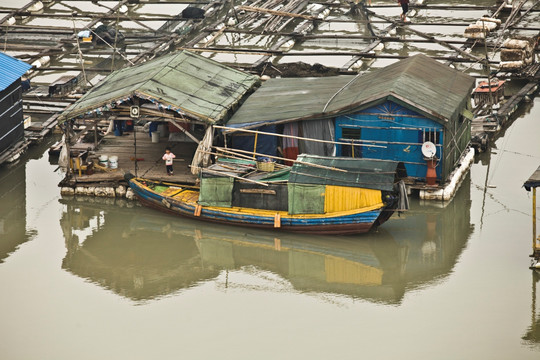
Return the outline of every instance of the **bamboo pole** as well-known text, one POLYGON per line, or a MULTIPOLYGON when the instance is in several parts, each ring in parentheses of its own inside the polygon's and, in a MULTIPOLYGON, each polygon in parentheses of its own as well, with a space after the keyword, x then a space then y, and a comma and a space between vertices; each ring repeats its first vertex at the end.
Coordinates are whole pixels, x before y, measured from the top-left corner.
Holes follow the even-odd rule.
POLYGON ((200 141, 189 132, 185 129, 176 123, 176 121, 171 119, 167 119, 169 122, 179 129, 187 136, 197 144, 201 143, 200 142, 200 141))
MULTIPOLYGON (((338 171, 347 173, 349 171, 342 169, 316 164, 304 162, 299 160, 295 160, 266 154, 258 153, 253 152, 254 155, 267 157, 279 160, 287 161, 297 163, 304 165, 330 170, 338 171)), ((212 147, 220 151, 227 152, 235 154, 236 152, 243 153, 251 154, 253 153, 248 151, 237 149, 227 149, 220 147, 214 146, 212 147)))
MULTIPOLYGON (((217 129, 230 130, 225 133, 244 132, 258 134, 274 136, 285 138, 290 138, 294 139, 314 142, 323 143, 342 145, 350 145, 350 143, 344 142, 339 142, 327 140, 323 140, 310 138, 302 137, 291 135, 279 134, 241 128, 233 128, 225 126, 215 125, 213 127, 217 129)), ((361 144, 355 144, 355 146, 361 146, 382 148, 386 148, 386 146, 379 145, 361 144)))
POLYGON ((286 17, 293 17, 300 18, 308 20, 317 20, 317 17, 287 12, 273 10, 264 8, 249 6, 240 6, 239 9, 251 12, 267 13, 272 15, 286 17))
POLYGON ((226 176, 245 181, 265 186, 269 186, 268 184, 254 180, 245 178, 227 173, 225 174, 220 172, 205 168, 201 168, 201 171, 216 175, 222 175, 220 176, 226 175, 226 176))
MULTIPOLYGON (((471 59, 479 63, 486 63, 486 61, 469 53, 465 51, 442 40, 439 40, 432 36, 420 31, 416 30, 410 26, 406 26, 407 30, 412 32, 419 36, 423 37, 441 45, 457 52, 463 56, 471 59)), ((403 26, 403 25, 386 16, 380 15, 375 13, 371 11, 368 11, 372 16, 380 18, 385 20, 397 26, 403 26)), ((485 65, 489 66, 489 62, 485 65)))
POLYGON ((258 136, 259 132, 255 133, 254 143, 253 154, 253 159, 255 159, 256 149, 257 151, 257 144, 258 136))

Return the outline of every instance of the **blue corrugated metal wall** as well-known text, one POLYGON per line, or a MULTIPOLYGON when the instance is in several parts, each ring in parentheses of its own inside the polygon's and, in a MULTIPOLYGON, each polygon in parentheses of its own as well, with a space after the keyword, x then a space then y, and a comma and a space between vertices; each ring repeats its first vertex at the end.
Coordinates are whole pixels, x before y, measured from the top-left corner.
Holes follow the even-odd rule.
MULTIPOLYGON (((368 143, 386 146, 386 148, 363 147, 355 151, 355 156, 366 158, 399 161, 403 161, 410 177, 425 178, 427 168, 421 150, 424 137, 436 143, 437 152, 436 157, 443 160, 444 129, 442 125, 419 114, 390 101, 384 103, 364 110, 359 113, 337 117, 335 122, 336 130, 336 140, 341 141, 347 141, 347 139, 356 138, 368 143)), ((351 150, 345 145, 339 145, 337 150, 339 156, 351 156, 351 150)), ((442 160, 436 168, 437 178, 441 180, 442 160)))

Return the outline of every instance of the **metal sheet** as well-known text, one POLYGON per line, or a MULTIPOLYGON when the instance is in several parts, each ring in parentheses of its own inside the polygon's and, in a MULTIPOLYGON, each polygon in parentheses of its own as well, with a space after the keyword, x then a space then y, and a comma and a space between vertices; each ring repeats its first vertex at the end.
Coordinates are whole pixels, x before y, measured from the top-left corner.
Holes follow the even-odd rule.
POLYGON ((0 52, 0 92, 8 87, 15 81, 23 76, 31 67, 31 65, 0 52))
POLYGON ((134 96, 151 101, 161 108, 176 111, 180 111, 201 120, 211 123, 223 120, 228 115, 229 111, 241 101, 245 95, 255 87, 260 79, 256 76, 250 75, 214 61, 186 51, 166 55, 139 65, 122 69, 114 72, 93 88, 61 115, 62 120, 73 118, 94 111, 103 111, 116 106, 116 102, 124 100, 134 96))
POLYGON ((426 116, 447 126, 449 120, 457 120, 461 111, 465 108, 475 82, 474 78, 440 63, 422 54, 418 54, 385 67, 360 76, 340 76, 317 78, 285 78, 268 80, 252 95, 247 100, 228 122, 228 126, 237 127, 252 127, 267 123, 289 122, 304 119, 329 118, 339 114, 351 113, 385 100, 390 99, 421 112, 426 116))

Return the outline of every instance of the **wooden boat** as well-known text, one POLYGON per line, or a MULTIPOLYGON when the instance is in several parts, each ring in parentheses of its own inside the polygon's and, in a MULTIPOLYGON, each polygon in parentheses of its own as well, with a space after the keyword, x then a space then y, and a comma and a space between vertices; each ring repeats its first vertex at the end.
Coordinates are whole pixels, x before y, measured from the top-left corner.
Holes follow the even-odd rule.
POLYGON ((244 163, 217 163, 207 170, 202 171, 201 186, 197 188, 133 177, 130 173, 126 178, 137 197, 143 205, 185 217, 226 224, 318 234, 350 234, 365 233, 386 221, 398 207, 400 198, 406 197, 402 186, 400 192, 396 184, 405 173, 403 164, 384 161, 344 158, 329 158, 302 154, 292 168, 270 173, 262 174, 244 163), (246 174, 240 177, 245 169, 246 174))

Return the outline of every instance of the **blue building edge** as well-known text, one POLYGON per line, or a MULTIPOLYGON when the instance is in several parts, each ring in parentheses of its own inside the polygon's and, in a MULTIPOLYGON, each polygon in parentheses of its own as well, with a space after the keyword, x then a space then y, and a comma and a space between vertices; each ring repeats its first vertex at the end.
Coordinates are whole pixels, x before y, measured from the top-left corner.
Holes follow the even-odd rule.
POLYGON ((22 96, 23 88, 21 78, 32 66, 1 52, 0 53, 0 164, 16 160, 28 145, 24 137, 24 121, 22 103, 22 96))

